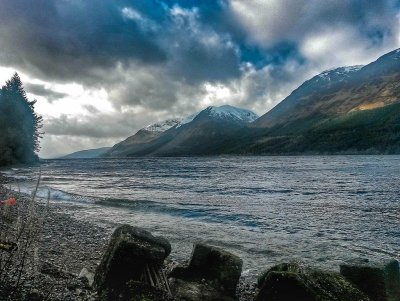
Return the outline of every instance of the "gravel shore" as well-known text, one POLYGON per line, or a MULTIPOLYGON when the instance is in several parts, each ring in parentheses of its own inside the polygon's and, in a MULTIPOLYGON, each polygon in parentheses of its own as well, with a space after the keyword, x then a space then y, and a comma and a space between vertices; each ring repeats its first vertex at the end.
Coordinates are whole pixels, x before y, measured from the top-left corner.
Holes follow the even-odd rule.
MULTIPOLYGON (((37 291, 42 295, 47 296, 48 294, 50 300, 95 300, 95 293, 84 283, 77 278, 83 267, 94 272, 108 241, 113 229, 111 225, 101 227, 92 223, 75 219, 72 217, 74 210, 78 210, 79 206, 64 206, 52 201, 47 209, 48 211, 45 218, 39 238, 39 248, 40 274, 36 275, 31 275, 29 270, 23 280, 21 289, 23 295, 37 291)), ((6 197, 13 196, 20 202, 28 202, 30 198, 26 195, 21 193, 11 192, 3 186, 0 186, 0 198, 3 199, 6 197)), ((45 210, 45 205, 43 203, 38 205, 38 210, 45 210)), ((0 298, 7 300, 6 296, 0 296, 0 298)), ((6 179, 2 178, 3 184, 6 179)))
MULTIPOLYGON (((73 217, 75 212, 82 208, 78 206, 61 204, 56 202, 50 202, 39 239, 39 249, 40 273, 34 275, 28 271, 24 276, 20 297, 33 301, 36 295, 46 296, 50 300, 97 300, 96 294, 84 280, 77 278, 83 267, 90 271, 94 272, 107 245, 109 239, 113 231, 118 224, 109 224, 99 225, 89 221, 78 220, 73 217)), ((17 197, 18 202, 25 202, 29 200, 29 195, 9 191, 6 187, 7 179, 0 175, 0 199, 11 196, 17 197)), ((239 301, 253 300, 255 292, 255 285, 241 281, 238 287, 239 301)), ((0 300, 8 300, 6 295, 0 293, 0 300)), ((45 206, 43 202, 38 205, 39 210, 44 210, 45 206)), ((177 264, 170 262, 166 264, 177 264)))

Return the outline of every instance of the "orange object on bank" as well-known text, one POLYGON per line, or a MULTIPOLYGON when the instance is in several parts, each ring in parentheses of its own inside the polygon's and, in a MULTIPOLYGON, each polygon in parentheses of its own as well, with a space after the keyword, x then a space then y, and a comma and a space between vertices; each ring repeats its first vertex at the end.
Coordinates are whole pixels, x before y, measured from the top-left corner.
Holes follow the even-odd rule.
POLYGON ((16 199, 12 197, 10 198, 9 198, 0 202, 0 205, 11 206, 16 205, 17 203, 16 199))

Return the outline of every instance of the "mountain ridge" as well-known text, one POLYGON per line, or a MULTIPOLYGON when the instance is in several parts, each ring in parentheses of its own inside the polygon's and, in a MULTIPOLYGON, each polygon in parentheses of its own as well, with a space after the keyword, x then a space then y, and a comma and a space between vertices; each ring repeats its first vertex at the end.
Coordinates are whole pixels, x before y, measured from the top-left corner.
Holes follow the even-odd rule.
POLYGON ((399 80, 400 60, 400 53, 396 50, 382 56, 375 61, 361 68, 347 67, 342 67, 331 70, 325 71, 305 82, 295 90, 286 98, 271 110, 255 121, 254 126, 263 128, 286 123, 315 114, 320 114, 328 116, 333 116, 346 113, 363 105, 373 103, 370 99, 375 99, 375 102, 381 101, 385 104, 389 104, 397 101, 389 94, 398 95, 398 86, 395 82, 399 80), (342 76, 337 76, 338 71, 342 71, 347 68, 349 68, 345 78, 342 76), (393 73, 394 78, 391 81, 386 78, 393 73), (397 86, 393 89, 392 85, 397 86), (384 89, 387 91, 380 91, 384 89))
POLYGON ((367 153, 371 152, 386 153, 400 153, 400 49, 396 49, 380 57, 369 64, 334 68, 317 74, 299 86, 287 97, 265 114, 258 118, 256 114, 248 110, 226 105, 218 107, 210 106, 185 118, 176 118, 172 121, 156 123, 140 130, 133 135, 113 146, 106 156, 183 156, 229 154, 290 154, 313 153, 367 153))
POLYGON ((146 127, 140 130, 133 135, 113 146, 104 156, 131 156, 154 155, 160 156, 171 155, 186 155, 189 151, 196 153, 195 148, 203 153, 206 147, 212 149, 216 149, 217 140, 216 135, 222 140, 224 135, 229 136, 231 132, 255 120, 259 116, 248 109, 243 109, 228 105, 224 105, 219 107, 214 106, 210 106, 199 112, 192 114, 185 118, 179 118, 173 119, 175 122, 162 121, 146 127), (156 131, 149 131, 150 128, 161 128, 164 130, 156 131), (214 141, 213 146, 204 137, 206 136, 214 141), (171 126, 165 127, 166 122, 171 126))
POLYGON ((109 147, 102 147, 100 148, 90 149, 77 151, 63 156, 58 158, 59 159, 86 159, 95 158, 103 155, 111 148, 109 147))

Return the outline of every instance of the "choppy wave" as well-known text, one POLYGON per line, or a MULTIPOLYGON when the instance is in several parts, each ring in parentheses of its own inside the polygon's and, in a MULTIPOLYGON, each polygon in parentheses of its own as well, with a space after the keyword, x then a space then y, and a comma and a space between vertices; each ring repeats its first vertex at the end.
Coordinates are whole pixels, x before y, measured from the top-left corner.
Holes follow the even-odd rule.
MULTIPOLYGON (((49 190, 51 199, 55 201, 82 204, 83 208, 75 217, 97 222, 128 223, 144 227, 159 235, 164 235, 172 242, 174 251, 172 255, 186 259, 191 250, 191 242, 199 240, 226 248, 244 258, 246 274, 253 274, 279 261, 298 259, 327 268, 336 269, 340 262, 354 258, 365 257, 372 260, 389 257, 400 257, 398 242, 400 235, 400 156, 334 156, 322 157, 158 158, 78 160, 47 160, 42 165, 42 180, 38 195, 45 199, 49 190)), ((19 168, 5 171, 5 175, 14 179, 15 187, 29 193, 34 187, 40 172, 38 168, 19 168)))
MULTIPOLYGON (((43 199, 49 199, 54 201, 77 202, 91 203, 95 203, 95 198, 77 194, 74 194, 57 189, 52 188, 48 186, 41 185, 36 192, 36 197, 43 199)), ((11 184, 10 188, 15 191, 29 195, 32 195, 35 188, 33 185, 35 183, 24 183, 19 182, 18 184, 11 184)), ((18 179, 20 178, 15 178, 18 179)))

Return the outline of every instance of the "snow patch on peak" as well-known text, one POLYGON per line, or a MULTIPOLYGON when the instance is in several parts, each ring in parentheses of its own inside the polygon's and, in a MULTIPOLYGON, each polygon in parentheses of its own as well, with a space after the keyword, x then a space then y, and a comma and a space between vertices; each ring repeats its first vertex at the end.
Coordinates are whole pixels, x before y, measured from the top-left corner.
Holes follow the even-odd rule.
POLYGON ((222 105, 224 106, 217 107, 211 106, 206 109, 209 112, 210 116, 216 117, 219 118, 232 118, 241 121, 248 122, 248 123, 252 122, 258 118, 258 115, 253 112, 249 110, 235 107, 228 105, 222 105))
POLYGON ((334 77, 341 76, 346 77, 350 75, 350 73, 356 72, 360 70, 360 69, 364 67, 364 65, 356 65, 354 66, 350 66, 335 68, 327 70, 316 76, 317 79, 320 79, 330 81, 331 78, 334 77))
POLYGON ((197 112, 193 114, 189 116, 188 116, 181 121, 178 127, 185 124, 189 123, 201 112, 197 112))
POLYGON ((164 132, 173 127, 181 123, 181 119, 177 118, 173 119, 170 119, 160 122, 152 124, 144 128, 144 130, 154 132, 164 132))
POLYGON ((358 71, 364 67, 364 65, 354 65, 356 66, 352 66, 342 67, 342 68, 344 72, 354 72, 358 71))
POLYGON ((237 121, 250 123, 257 119, 259 116, 253 112, 249 110, 235 107, 228 105, 224 105, 219 107, 211 106, 208 107, 202 111, 193 114, 181 120, 177 127, 178 128, 183 125, 192 122, 199 114, 203 112, 207 112, 209 116, 216 118, 223 119, 231 119, 237 121))
POLYGON ((325 71, 318 75, 320 77, 326 77, 333 74, 337 74, 338 75, 353 72, 359 71, 360 69, 364 67, 364 65, 357 65, 353 66, 349 66, 336 68, 329 69, 325 71))

